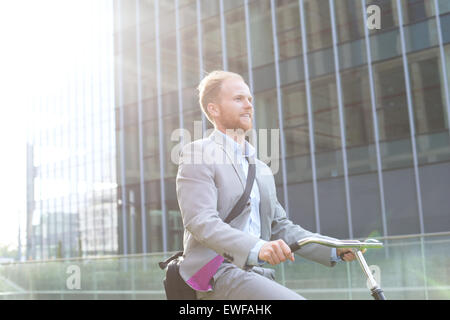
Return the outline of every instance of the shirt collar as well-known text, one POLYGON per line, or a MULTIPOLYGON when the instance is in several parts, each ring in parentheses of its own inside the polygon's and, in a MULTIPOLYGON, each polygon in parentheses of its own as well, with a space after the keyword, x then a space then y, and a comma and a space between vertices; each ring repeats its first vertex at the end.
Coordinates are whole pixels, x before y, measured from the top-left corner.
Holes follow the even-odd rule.
POLYGON ((215 129, 215 131, 216 131, 224 137, 225 137, 225 141, 226 143, 231 145, 235 153, 236 154, 240 156, 247 157, 255 157, 256 155, 256 149, 249 143, 245 140, 244 139, 245 152, 242 152, 242 148, 240 144, 239 144, 230 137, 219 130, 215 129))

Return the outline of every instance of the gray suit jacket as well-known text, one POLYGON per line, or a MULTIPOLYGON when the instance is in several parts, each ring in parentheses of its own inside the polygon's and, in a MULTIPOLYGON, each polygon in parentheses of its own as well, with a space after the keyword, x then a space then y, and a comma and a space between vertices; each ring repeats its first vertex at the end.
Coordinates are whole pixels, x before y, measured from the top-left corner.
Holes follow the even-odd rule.
MULTIPOLYGON (((179 166, 176 181, 177 196, 185 229, 184 234, 184 259, 180 266, 180 274, 186 282, 206 264, 219 254, 240 268, 244 268, 250 251, 260 239, 242 231, 249 217, 251 209, 250 205, 246 206, 242 213, 229 224, 222 222, 226 217, 244 192, 246 180, 241 165, 236 163, 233 149, 220 132, 214 131, 209 137, 195 141, 184 146, 180 155, 179 166)), ((309 232, 287 219, 285 211, 277 200, 274 178, 272 172, 268 166, 255 158, 256 166, 256 181, 260 194, 261 239, 269 241, 278 239, 282 239, 288 244, 309 236, 317 236, 330 239, 330 238, 309 232)), ((310 244, 295 252, 303 257, 330 267, 336 263, 330 261, 331 249, 322 245, 310 244)))

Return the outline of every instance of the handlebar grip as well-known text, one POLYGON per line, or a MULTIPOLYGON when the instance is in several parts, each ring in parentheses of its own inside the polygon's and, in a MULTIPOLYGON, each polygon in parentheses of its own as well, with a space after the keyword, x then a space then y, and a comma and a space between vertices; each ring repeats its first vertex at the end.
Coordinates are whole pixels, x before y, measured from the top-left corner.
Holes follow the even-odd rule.
POLYGON ((298 250, 299 248, 300 250, 300 247, 297 242, 290 244, 289 247, 291 250, 291 252, 294 252, 298 250))

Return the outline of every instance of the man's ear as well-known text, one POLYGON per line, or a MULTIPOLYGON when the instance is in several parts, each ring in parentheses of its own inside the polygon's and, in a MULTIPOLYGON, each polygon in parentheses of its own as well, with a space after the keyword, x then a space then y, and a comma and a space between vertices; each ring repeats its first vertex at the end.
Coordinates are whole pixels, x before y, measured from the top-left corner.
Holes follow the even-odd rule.
POLYGON ((220 115, 220 111, 218 105, 217 105, 214 103, 208 103, 207 108, 208 113, 210 114, 212 118, 216 118, 217 117, 220 115))

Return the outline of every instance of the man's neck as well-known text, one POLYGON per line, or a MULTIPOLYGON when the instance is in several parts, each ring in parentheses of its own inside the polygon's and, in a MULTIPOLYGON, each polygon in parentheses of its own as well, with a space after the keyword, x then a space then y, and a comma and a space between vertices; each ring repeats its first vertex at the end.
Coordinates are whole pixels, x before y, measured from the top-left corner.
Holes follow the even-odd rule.
POLYGON ((232 139, 241 146, 242 150, 245 150, 245 133, 243 130, 239 129, 235 130, 236 129, 228 129, 220 128, 216 127, 216 129, 226 135, 232 139))

